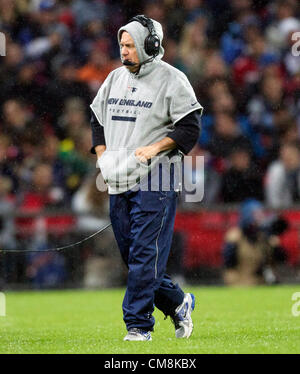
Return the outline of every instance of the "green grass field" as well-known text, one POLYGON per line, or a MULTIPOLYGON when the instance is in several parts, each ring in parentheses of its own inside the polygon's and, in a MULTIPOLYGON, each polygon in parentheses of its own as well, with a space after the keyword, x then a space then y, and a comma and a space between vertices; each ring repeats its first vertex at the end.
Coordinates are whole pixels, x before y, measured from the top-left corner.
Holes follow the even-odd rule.
POLYGON ((189 340, 175 339, 174 328, 169 319, 165 320, 161 312, 155 311, 156 324, 152 342, 122 342, 126 331, 122 319, 121 305, 124 291, 119 289, 96 291, 83 291, 6 292, 6 317, 0 317, 0 353, 82 353, 135 354, 176 353, 180 354, 213 353, 300 353, 300 318, 292 315, 292 293, 300 291, 300 286, 283 286, 250 288, 186 287, 196 295, 196 307, 193 313, 194 331, 189 340))

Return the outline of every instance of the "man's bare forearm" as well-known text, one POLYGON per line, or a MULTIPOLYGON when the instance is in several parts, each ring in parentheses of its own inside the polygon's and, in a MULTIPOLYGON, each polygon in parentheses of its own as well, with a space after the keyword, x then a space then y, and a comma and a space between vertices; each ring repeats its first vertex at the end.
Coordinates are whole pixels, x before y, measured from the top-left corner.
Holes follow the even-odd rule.
POLYGON ((166 137, 159 141, 153 144, 157 149, 158 150, 157 153, 167 150, 176 148, 176 142, 172 139, 168 137, 166 137))

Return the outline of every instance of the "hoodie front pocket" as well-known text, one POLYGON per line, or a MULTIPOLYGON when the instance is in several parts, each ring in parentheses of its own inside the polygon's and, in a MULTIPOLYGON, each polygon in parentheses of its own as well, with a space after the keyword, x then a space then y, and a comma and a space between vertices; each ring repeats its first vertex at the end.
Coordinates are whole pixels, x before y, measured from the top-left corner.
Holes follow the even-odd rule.
POLYGON ((133 156, 135 160, 138 167, 140 166, 148 169, 149 165, 148 163, 145 163, 139 160, 137 156, 135 154, 135 150, 133 153, 133 156))
POLYGON ((106 183, 107 181, 107 177, 108 177, 107 173, 108 167, 107 169, 108 163, 106 150, 100 157, 97 161, 103 178, 106 183))
POLYGON ((104 181, 111 185, 117 185, 122 186, 126 185, 131 186, 136 183, 138 183, 141 178, 148 174, 149 166, 139 161, 135 154, 134 155, 135 150, 120 149, 116 151, 114 150, 106 150, 98 160, 98 165, 100 168, 104 181))

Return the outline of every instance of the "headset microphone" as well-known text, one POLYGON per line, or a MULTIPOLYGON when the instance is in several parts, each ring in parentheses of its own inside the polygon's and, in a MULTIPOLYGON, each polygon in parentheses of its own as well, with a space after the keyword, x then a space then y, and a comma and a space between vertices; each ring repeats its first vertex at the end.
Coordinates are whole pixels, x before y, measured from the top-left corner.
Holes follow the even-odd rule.
POLYGON ((132 62, 128 60, 124 60, 122 63, 123 65, 128 66, 134 66, 138 64, 133 62, 132 62))
POLYGON ((152 57, 140 63, 139 66, 141 66, 149 62, 152 62, 154 58, 155 57, 152 57))

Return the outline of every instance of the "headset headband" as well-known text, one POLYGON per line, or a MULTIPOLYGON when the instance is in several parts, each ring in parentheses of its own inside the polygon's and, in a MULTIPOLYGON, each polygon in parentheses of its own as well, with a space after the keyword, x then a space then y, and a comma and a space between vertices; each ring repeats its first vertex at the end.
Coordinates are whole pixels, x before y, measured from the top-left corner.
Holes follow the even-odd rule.
POLYGON ((149 33, 152 35, 156 34, 154 26, 152 20, 144 15, 138 15, 134 17, 128 22, 138 21, 137 22, 141 23, 144 27, 148 28, 149 33))

